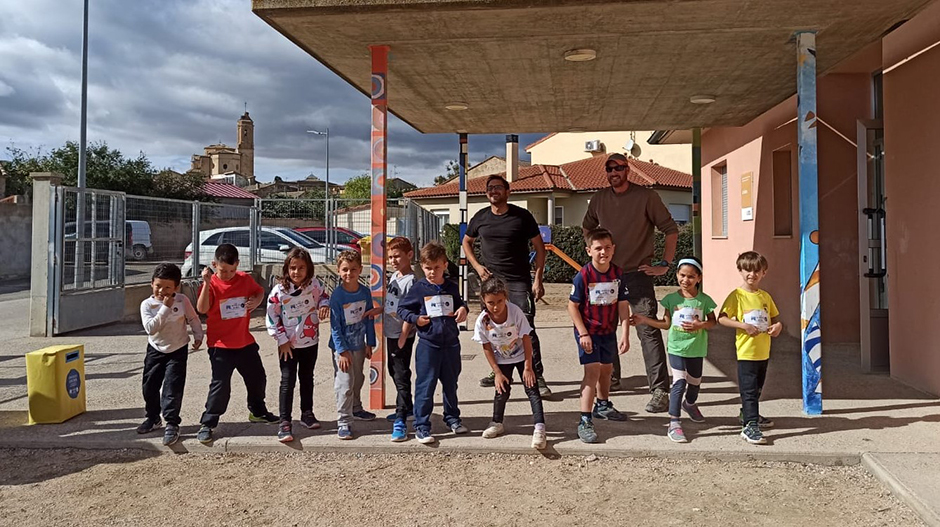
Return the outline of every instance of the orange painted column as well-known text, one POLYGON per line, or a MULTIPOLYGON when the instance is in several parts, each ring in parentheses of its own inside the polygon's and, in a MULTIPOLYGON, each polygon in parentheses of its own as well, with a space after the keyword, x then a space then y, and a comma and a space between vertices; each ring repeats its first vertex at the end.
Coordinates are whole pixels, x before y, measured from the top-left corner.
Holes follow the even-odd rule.
MULTIPOLYGON (((387 92, 388 46, 370 46, 372 60, 371 127, 371 231, 370 288, 374 304, 384 309, 386 289, 386 261, 385 244, 386 214, 387 128, 387 92)), ((369 384, 369 408, 375 410, 385 408, 385 341, 383 331, 383 314, 375 318, 376 344, 370 361, 369 384)))

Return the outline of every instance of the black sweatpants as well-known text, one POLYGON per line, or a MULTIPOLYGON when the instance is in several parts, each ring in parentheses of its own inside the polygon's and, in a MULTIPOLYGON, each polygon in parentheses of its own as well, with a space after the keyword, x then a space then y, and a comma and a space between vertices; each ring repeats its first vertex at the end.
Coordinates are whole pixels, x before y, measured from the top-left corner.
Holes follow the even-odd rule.
POLYGON ((313 411, 314 371, 315 365, 318 355, 318 344, 309 347, 292 349, 292 358, 279 357, 279 362, 281 377, 279 392, 279 416, 282 421, 292 421, 292 407, 295 384, 299 379, 300 391, 300 406, 301 414, 313 411))
POLYGON ((396 414, 399 419, 406 419, 408 415, 413 414, 412 375, 411 364, 415 337, 413 336, 406 340, 404 347, 398 348, 398 338, 387 338, 388 362, 388 370, 397 390, 396 407, 396 414))
MULTIPOLYGON (((505 408, 510 396, 514 369, 518 372, 520 380, 522 380, 525 364, 524 360, 513 364, 498 364, 500 371, 510 382, 503 393, 496 392, 494 398, 493 415, 492 422, 502 423, 504 419, 505 408)), ((535 424, 544 423, 544 415, 542 403, 537 383, 530 387, 526 386, 523 381, 523 388, 529 400, 533 415, 533 421, 535 424)))
POLYGON ((163 419, 168 424, 179 426, 181 422, 180 413, 185 382, 188 356, 188 346, 184 346, 170 353, 162 353, 148 343, 145 358, 142 379, 142 391, 145 404, 146 417, 154 422, 159 418, 162 410, 163 419))
MULTIPOLYGON (((668 391, 669 387, 668 366, 665 347, 661 330, 647 325, 641 325, 635 327, 640 342, 648 379, 650 393, 657 389, 668 391)), ((637 271, 623 274, 628 290, 627 298, 632 312, 644 315, 651 318, 657 318, 659 306, 655 296, 654 283, 654 278, 642 272, 637 271)), ((615 354, 613 363, 612 382, 621 379, 621 369, 620 356, 615 354)))
POLYGON ((742 400, 743 418, 745 424, 752 422, 757 422, 759 418, 759 401, 765 381, 769 360, 750 361, 744 360, 738 360, 737 364, 738 368, 738 380, 740 395, 742 400))
POLYGON ((206 405, 206 409, 199 422, 211 428, 217 427, 221 415, 225 413, 231 394, 231 376, 236 370, 243 379, 247 390, 247 405, 250 412, 256 416, 265 415, 268 411, 264 401, 266 384, 266 376, 259 352, 259 346, 255 343, 242 348, 232 349, 210 347, 208 351, 211 368, 211 380, 206 405))

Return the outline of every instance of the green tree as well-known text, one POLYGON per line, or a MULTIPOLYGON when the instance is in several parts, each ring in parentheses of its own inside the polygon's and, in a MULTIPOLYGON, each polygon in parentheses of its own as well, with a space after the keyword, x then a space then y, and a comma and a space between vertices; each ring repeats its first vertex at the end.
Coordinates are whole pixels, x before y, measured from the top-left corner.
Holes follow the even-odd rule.
POLYGON ((169 169, 165 169, 154 175, 153 179, 151 195, 159 197, 165 197, 177 199, 206 201, 208 197, 205 193, 204 185, 206 178, 201 172, 192 170, 181 174, 169 169))
POLYGON ((348 201, 343 206, 353 206, 358 204, 367 203, 371 198, 371 188, 372 184, 371 175, 364 173, 360 175, 349 179, 344 186, 343 198, 348 201))
POLYGON ((434 185, 437 186, 445 183, 455 177, 459 176, 459 164, 454 160, 450 160, 447 164, 445 170, 446 170, 445 174, 442 174, 435 177, 434 181, 434 185))
MULTIPOLYGON (((86 150, 86 187, 91 188, 119 191, 137 195, 152 195, 154 178, 156 171, 142 151, 133 159, 127 158, 118 150, 109 148, 106 142, 92 142, 86 150)), ((9 169, 17 192, 32 185, 27 174, 31 172, 56 172, 63 175, 63 185, 76 186, 78 177, 79 147, 78 142, 68 141, 65 145, 45 153, 38 149, 31 153, 12 146, 7 148, 10 158, 9 169)))

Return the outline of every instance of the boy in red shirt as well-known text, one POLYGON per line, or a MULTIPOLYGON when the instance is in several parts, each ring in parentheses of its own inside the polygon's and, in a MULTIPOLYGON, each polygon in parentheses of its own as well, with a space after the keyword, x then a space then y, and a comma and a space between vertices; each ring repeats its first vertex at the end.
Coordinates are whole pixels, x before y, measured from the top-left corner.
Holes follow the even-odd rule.
POLYGON ((235 246, 230 244, 222 244, 215 250, 215 257, 212 263, 215 273, 207 267, 201 272, 204 284, 200 291, 196 306, 199 312, 207 315, 207 344, 212 374, 205 411, 200 420, 201 425, 196 438, 204 444, 213 441, 213 430, 218 424, 220 416, 225 413, 231 394, 231 376, 236 369, 244 380, 248 394, 249 422, 277 423, 280 419, 268 411, 264 401, 266 378, 258 346, 249 331, 250 313, 264 300, 264 291, 248 274, 238 271, 238 252, 235 246))

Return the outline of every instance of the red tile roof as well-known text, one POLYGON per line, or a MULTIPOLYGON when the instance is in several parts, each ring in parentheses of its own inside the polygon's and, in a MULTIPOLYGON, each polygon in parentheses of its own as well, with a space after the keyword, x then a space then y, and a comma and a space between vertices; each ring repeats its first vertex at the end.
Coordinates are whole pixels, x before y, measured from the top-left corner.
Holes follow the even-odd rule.
MULTIPOLYGON (((575 192, 597 190, 609 186, 604 168, 606 156, 595 156, 590 158, 559 165, 535 165, 528 167, 520 167, 519 178, 511 184, 511 190, 515 193, 559 191, 570 191, 575 192)), ((682 189, 692 189, 692 175, 658 165, 633 159, 628 159, 631 168, 629 179, 631 183, 647 187, 660 187, 682 189)), ((455 180, 442 185, 415 190, 404 194, 409 198, 428 198, 457 196, 459 192, 459 182, 455 180)), ((467 181, 468 195, 484 195, 486 178, 474 178, 467 181)), ((505 177, 505 172, 498 175, 505 177)))
POLYGON ((209 181, 205 183, 204 188, 205 193, 210 196, 222 198, 251 199, 258 199, 256 195, 248 192, 234 185, 226 183, 216 182, 209 181))

